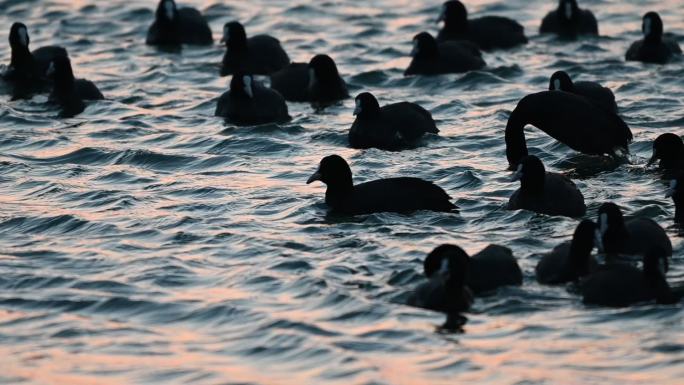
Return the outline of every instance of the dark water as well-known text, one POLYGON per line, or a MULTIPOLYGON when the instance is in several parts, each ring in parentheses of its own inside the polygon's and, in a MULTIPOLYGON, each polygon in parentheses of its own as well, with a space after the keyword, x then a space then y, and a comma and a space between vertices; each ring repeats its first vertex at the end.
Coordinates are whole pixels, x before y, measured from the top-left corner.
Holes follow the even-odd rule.
POLYGON ((527 132, 531 149, 553 170, 574 175, 589 204, 591 218, 600 202, 613 199, 629 212, 651 217, 667 227, 676 248, 669 281, 684 282, 681 236, 671 225, 673 207, 656 175, 644 168, 653 138, 666 131, 683 134, 684 60, 663 67, 622 62, 628 44, 639 37, 641 15, 651 9, 661 11, 667 30, 684 34, 684 1, 582 1, 596 12, 603 37, 568 43, 537 35, 538 22, 556 1, 469 1, 471 14, 503 14, 521 20, 532 42, 523 48, 486 54, 488 69, 458 76, 402 78, 413 34, 425 29, 435 32, 439 1, 193 1, 209 16, 217 41, 223 23, 235 18, 245 22, 249 33, 271 32, 280 38, 293 59, 306 62, 314 53, 331 53, 355 93, 369 89, 383 102, 413 100, 432 110, 442 134, 418 149, 397 153, 346 149, 346 133, 352 121, 353 100, 315 115, 306 104, 289 104, 294 120, 286 125, 235 128, 212 117, 215 99, 228 87, 217 75, 222 47, 187 48, 180 54, 160 52, 142 44, 156 2, 0 0, 0 59, 9 62, 7 35, 11 21, 22 20, 29 26, 33 48, 58 43, 69 48, 77 76, 95 80, 109 100, 93 104, 75 119, 57 120, 41 95, 29 101, 0 103, 0 383, 67 384, 521 384, 561 383, 680 384, 684 375, 684 329, 681 306, 643 306, 619 310, 587 308, 563 288, 542 287, 534 283, 533 272, 538 256, 570 235, 577 221, 504 210, 507 198, 517 186, 508 182, 502 134, 509 112, 523 95, 546 88, 549 74, 561 68, 584 80, 599 80, 615 91, 622 114, 635 133, 631 165, 612 166, 579 155, 536 131, 527 132), (436 244, 453 241, 473 253, 493 241, 513 248, 526 274, 525 285, 476 302, 464 334, 437 334, 444 316, 396 304, 402 293, 421 281, 421 260, 436 244), (326 217, 323 186, 303 184, 323 155, 338 153, 350 160, 357 182, 396 175, 414 175, 435 181, 455 197, 462 214, 377 215, 338 219, 326 217))

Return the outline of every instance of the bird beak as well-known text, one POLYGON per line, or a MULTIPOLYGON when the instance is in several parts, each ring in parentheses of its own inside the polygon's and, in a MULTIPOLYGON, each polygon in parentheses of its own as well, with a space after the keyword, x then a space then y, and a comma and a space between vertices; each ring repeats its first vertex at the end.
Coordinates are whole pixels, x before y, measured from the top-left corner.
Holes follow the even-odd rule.
POLYGON ((322 175, 319 169, 313 174, 310 176, 306 183, 306 184, 310 184, 316 181, 322 181, 322 175))
POLYGON ((445 21, 446 15, 446 11, 443 7, 437 20, 436 23, 441 23, 439 22, 445 21))
POLYGON ((604 251, 604 246, 602 238, 602 233, 601 231, 597 229, 594 234, 595 242, 596 246, 600 253, 603 253, 604 251))
POLYGON ((666 191, 666 193, 665 197, 667 198, 671 198, 675 193, 677 185, 677 181, 676 180, 672 180, 669 187, 666 191))
POLYGON ((54 62, 50 62, 48 69, 46 71, 46 76, 53 76, 55 73, 55 67, 54 62))
POLYGON ((362 107, 360 101, 356 101, 356 105, 353 114, 355 116, 359 115, 362 111, 362 107))

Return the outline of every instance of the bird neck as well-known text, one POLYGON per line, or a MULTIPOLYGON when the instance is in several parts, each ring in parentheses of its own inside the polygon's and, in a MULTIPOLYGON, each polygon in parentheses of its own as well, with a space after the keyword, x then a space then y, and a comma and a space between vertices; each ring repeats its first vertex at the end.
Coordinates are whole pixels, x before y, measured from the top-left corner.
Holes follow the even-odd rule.
POLYGON ((510 168, 512 169, 516 168, 522 158, 528 155, 528 150, 526 145, 526 141, 524 133, 524 126, 526 125, 526 121, 522 117, 520 111, 515 110, 511 113, 505 131, 506 153, 510 168))
POLYGON ((16 69, 24 67, 29 64, 33 62, 33 57, 29 50, 27 46, 18 45, 12 47, 11 52, 11 58, 10 65, 16 69))

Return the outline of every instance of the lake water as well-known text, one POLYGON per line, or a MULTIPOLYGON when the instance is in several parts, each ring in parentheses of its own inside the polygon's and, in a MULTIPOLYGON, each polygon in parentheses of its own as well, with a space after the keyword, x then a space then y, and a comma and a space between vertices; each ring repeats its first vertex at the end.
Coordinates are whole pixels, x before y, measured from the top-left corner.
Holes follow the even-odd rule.
POLYGON ((684 36, 684 1, 580 1, 598 15, 602 37, 566 43, 536 33, 542 16, 557 5, 554 0, 467 1, 471 15, 498 14, 518 19, 525 27, 531 43, 521 48, 485 54, 486 70, 459 75, 403 78, 413 35, 425 29, 436 33, 440 1, 393 0, 341 1, 187 1, 208 15, 217 44, 168 54, 143 44, 157 2, 0 0, 0 61, 9 63, 7 36, 12 21, 27 23, 33 48, 55 43, 68 47, 76 75, 96 81, 108 100, 92 104, 78 117, 59 121, 43 95, 21 102, 0 101, 0 383, 55 384, 635 384, 681 384, 684 377, 684 329, 682 305, 603 309, 586 307, 563 287, 542 287, 534 282, 533 270, 539 255, 570 236, 578 221, 504 210, 508 197, 519 185, 509 182, 503 136, 508 115, 522 96, 546 88, 550 74, 562 68, 578 79, 599 81, 615 90, 621 114, 634 132, 630 164, 611 167, 576 153, 536 130, 528 130, 528 143, 550 170, 572 175, 587 199, 591 218, 602 201, 617 201, 626 212, 653 218, 667 228, 676 249, 668 280, 683 283, 682 239, 672 224, 674 209, 657 174, 644 168, 654 138, 662 132, 684 133, 684 59, 663 67, 623 62, 628 45, 640 37, 641 16, 648 10, 660 11, 667 30, 684 36), (382 103, 406 100, 418 102, 432 112, 442 132, 416 149, 397 153, 347 149, 347 132, 354 118, 352 99, 317 114, 306 104, 290 104, 291 124, 236 128, 212 116, 216 98, 227 89, 228 79, 217 76, 223 49, 218 44, 222 24, 235 18, 245 22, 248 34, 269 33, 278 37, 294 61, 308 61, 315 53, 330 53, 354 94, 371 90, 382 103), (402 294, 422 280, 422 258, 434 247, 449 241, 473 253, 492 242, 512 247, 525 273, 524 287, 503 289, 497 295, 477 300, 461 335, 437 332, 444 316, 399 304, 402 294), (437 182, 452 195, 461 209, 460 215, 421 212, 414 215, 381 214, 354 218, 327 217, 323 185, 304 184, 323 156, 335 153, 349 160, 357 182, 386 177, 414 175, 437 182))

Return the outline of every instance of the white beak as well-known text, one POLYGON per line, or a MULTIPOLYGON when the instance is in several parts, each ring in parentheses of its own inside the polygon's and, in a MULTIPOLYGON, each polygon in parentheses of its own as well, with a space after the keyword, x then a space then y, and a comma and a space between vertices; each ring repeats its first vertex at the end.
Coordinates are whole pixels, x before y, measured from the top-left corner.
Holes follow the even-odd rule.
POLYGON ((561 84, 559 79, 555 79, 553 84, 554 86, 554 90, 561 90, 561 84))
POLYGON ((601 232, 598 228, 595 232, 595 242, 596 246, 600 253, 604 253, 604 250, 605 252, 602 236, 602 234, 601 232))
POLYGON ((439 276, 441 276, 446 279, 449 277, 449 262, 447 258, 443 258, 445 259, 442 259, 440 269, 438 272, 439 276))
POLYGON ((54 75, 56 71, 55 68, 54 62, 50 62, 50 63, 47 70, 46 71, 46 76, 50 76, 54 75))
POLYGON ((254 94, 253 95, 252 82, 252 78, 249 76, 243 76, 244 90, 250 98, 253 98, 254 94))
POLYGON ((676 180, 672 180, 669 187, 666 191, 666 193, 665 197, 667 198, 671 198, 675 193, 677 186, 677 182, 676 180))
POLYGON ((413 42, 412 52, 411 50, 410 56, 415 57, 418 53, 419 52, 418 43, 415 39, 413 42))
POLYGON ((437 20, 437 23, 444 21, 445 21, 446 17, 446 6, 443 6, 439 16, 437 20))
POLYGON ((27 47, 28 45, 28 34, 26 28, 22 28, 24 27, 18 29, 19 41, 24 47, 27 47))
POLYGON ((646 18, 644 19, 643 28, 643 32, 645 36, 646 36, 650 35, 651 31, 651 23, 652 23, 650 18, 646 18))
POLYGON ((309 85, 308 83, 309 88, 312 88, 317 81, 316 74, 315 76, 315 71, 311 68, 310 67, 308 71, 309 79, 309 85))
POLYGON ((355 104, 356 102, 355 108, 353 114, 354 116, 358 115, 362 112, 362 108, 360 100, 356 100, 355 104))
POLYGON ((572 17, 572 4, 568 3, 566 3, 565 6, 565 15, 567 19, 571 19, 572 17))
POLYGON ((171 0, 167 0, 166 2, 165 0, 164 6, 166 15, 169 20, 173 20, 174 18, 174 5, 172 1, 171 0))

